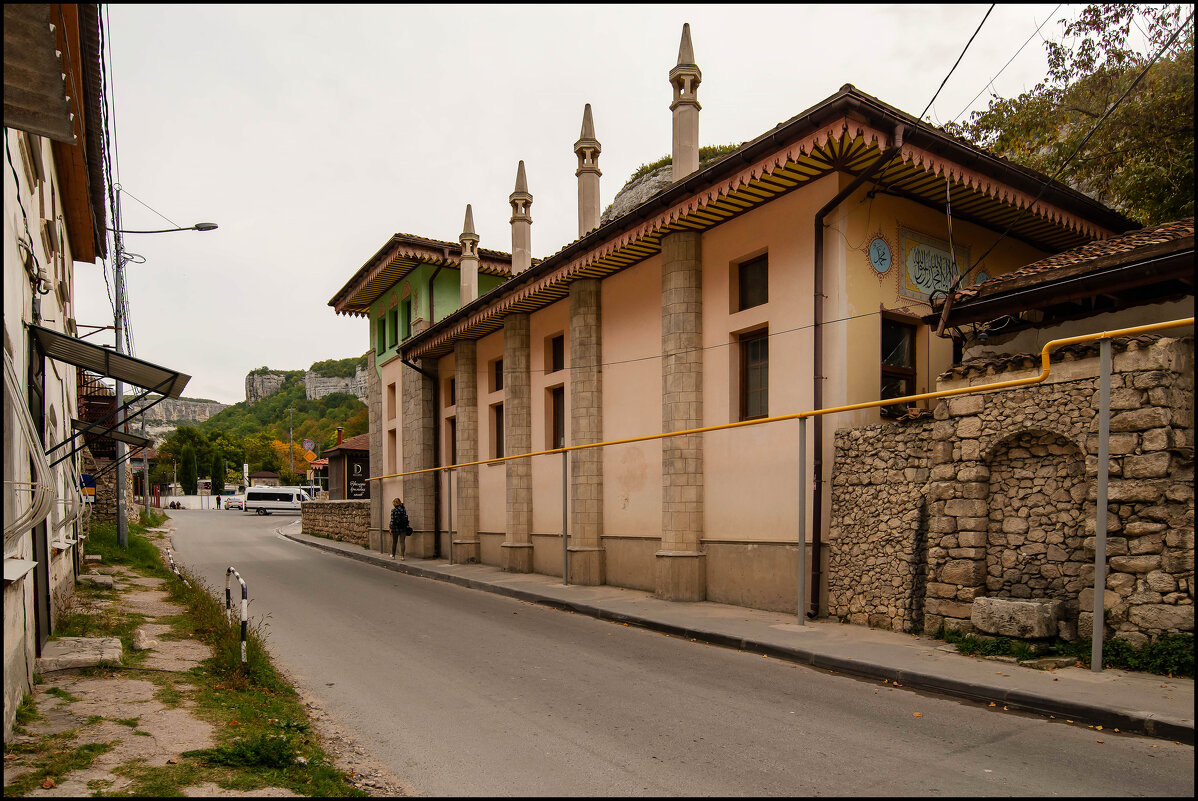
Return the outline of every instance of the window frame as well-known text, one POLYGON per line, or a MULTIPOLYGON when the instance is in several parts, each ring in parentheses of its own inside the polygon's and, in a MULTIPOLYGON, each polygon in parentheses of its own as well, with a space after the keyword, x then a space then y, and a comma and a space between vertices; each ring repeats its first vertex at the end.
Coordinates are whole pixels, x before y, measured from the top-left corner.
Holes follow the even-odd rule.
MULTIPOLYGON (((909 382, 910 394, 917 394, 917 378, 918 362, 917 347, 919 328, 919 321, 915 318, 884 311, 880 313, 879 340, 880 352, 879 399, 884 399, 882 395, 885 378, 905 379, 909 382), (885 326, 890 323, 910 330, 910 367, 890 365, 885 362, 885 354, 882 344, 885 326)), ((879 413, 884 418, 897 417, 906 413, 909 409, 914 408, 914 404, 908 405, 893 404, 879 407, 879 413)))
POLYGON ((551 450, 566 447, 566 421, 565 390, 564 383, 555 386, 547 388, 548 397, 547 408, 548 425, 547 430, 547 449, 551 450))
POLYGON ((547 365, 546 373, 554 373, 565 369, 565 348, 564 346, 565 338, 564 334, 559 334, 550 338, 549 343, 547 365))
POLYGON ((736 303, 734 308, 737 312, 765 305, 769 302, 769 264, 768 253, 745 260, 737 264, 736 275, 736 303), (758 275, 761 281, 760 291, 764 298, 749 304, 745 297, 758 287, 746 286, 749 276, 758 275), (746 293, 747 287, 750 291, 746 293), (760 272, 756 271, 760 267, 760 272))
POLYGON ((492 430, 491 441, 493 454, 491 458, 502 458, 504 454, 504 404, 501 402, 491 405, 491 424, 492 430))
POLYGON ((739 358, 739 385, 738 389, 739 401, 739 420, 744 421, 769 417, 769 328, 760 328, 737 335, 739 358), (750 390, 750 370, 760 366, 764 371, 764 386, 750 390), (763 393, 764 403, 761 413, 750 414, 750 394, 763 393), (754 364, 750 364, 750 348, 758 345, 764 346, 764 359, 754 364))

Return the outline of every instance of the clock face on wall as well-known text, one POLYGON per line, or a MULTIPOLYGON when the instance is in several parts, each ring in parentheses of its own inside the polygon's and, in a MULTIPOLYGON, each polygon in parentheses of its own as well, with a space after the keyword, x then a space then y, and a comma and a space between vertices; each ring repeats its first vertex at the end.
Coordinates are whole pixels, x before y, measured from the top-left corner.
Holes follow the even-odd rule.
POLYGON ((879 273, 884 273, 890 268, 892 261, 891 252, 888 244, 883 238, 877 237, 871 243, 869 247, 869 256, 870 262, 874 269, 879 273))

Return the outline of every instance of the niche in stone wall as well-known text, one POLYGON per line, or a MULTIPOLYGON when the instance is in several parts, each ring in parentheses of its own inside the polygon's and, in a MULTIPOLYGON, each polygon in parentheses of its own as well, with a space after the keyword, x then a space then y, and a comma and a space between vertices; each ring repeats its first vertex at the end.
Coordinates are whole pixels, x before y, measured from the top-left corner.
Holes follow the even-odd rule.
POLYGON ((1058 434, 1041 430, 1028 430, 1002 440, 991 450, 988 505, 989 515, 986 562, 987 568, 987 595, 998 597, 1063 600, 1070 612, 1076 612, 1078 594, 1084 586, 1080 575, 1087 558, 1083 551, 1084 529, 1083 506, 1086 494, 1085 459, 1077 446, 1058 434))

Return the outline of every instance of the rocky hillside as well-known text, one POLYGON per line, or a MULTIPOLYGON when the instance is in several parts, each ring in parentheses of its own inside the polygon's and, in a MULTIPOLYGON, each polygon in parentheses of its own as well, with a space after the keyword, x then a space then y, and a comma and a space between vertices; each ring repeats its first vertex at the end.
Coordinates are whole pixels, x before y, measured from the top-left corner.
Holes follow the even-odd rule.
MULTIPOLYGON (((157 444, 161 443, 179 424, 199 424, 230 406, 209 400, 182 398, 176 399, 166 398, 151 406, 145 411, 146 425, 146 435, 157 444)), ((140 422, 131 425, 133 433, 140 434, 140 422)), ((147 400, 134 405, 135 410, 149 405, 147 400)), ((131 400, 133 396, 126 396, 126 400, 131 400)))
MULTIPOLYGON (((368 390, 368 378, 365 355, 363 357, 315 362, 308 370, 302 373, 306 399, 315 400, 333 393, 351 394, 365 402, 368 390)), ((290 374, 300 375, 300 371, 281 371, 262 367, 248 373, 246 377, 246 405, 252 405, 279 391, 290 374)))

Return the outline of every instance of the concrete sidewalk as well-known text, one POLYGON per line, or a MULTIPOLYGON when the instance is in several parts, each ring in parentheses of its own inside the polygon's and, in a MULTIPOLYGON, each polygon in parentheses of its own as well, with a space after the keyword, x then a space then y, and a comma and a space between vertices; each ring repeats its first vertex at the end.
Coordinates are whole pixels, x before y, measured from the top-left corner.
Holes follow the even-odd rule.
POLYGON ((650 593, 610 586, 567 586, 551 575, 507 573, 495 567, 475 564, 451 565, 445 560, 395 560, 357 545, 302 534, 294 524, 278 529, 283 537, 327 552, 415 576, 435 579, 602 619, 634 625, 698 641, 751 651, 829 671, 1028 712, 1194 744, 1194 680, 1108 669, 1099 673, 1077 666, 1041 670, 1015 664, 1009 657, 970 657, 933 638, 820 620, 798 626, 794 616, 710 602, 683 603, 655 599, 650 593))

